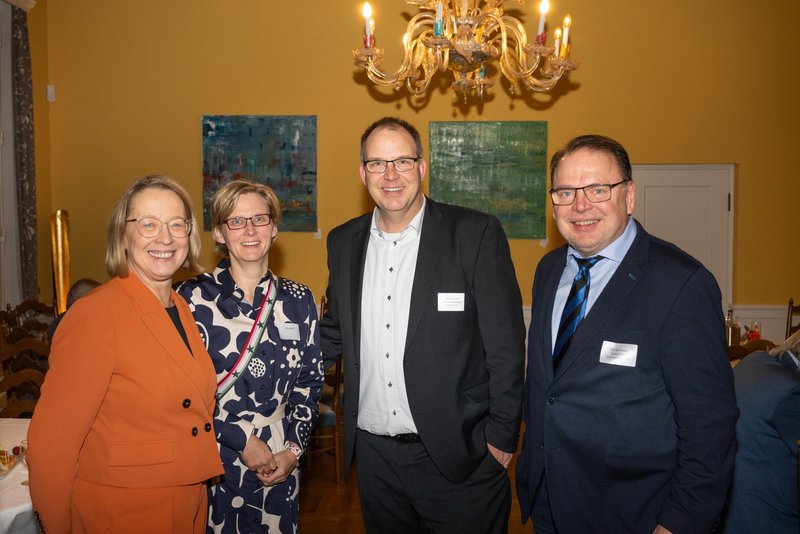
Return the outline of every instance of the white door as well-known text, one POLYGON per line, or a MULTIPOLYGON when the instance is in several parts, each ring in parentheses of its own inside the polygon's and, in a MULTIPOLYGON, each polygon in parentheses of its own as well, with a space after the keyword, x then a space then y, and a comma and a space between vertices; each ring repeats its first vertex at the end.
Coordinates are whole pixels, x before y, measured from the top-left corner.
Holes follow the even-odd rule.
POLYGON ((722 292, 722 307, 727 309, 732 297, 732 238, 733 224, 732 203, 734 168, 733 164, 699 165, 633 165, 633 177, 636 184, 636 197, 634 215, 649 233, 674 244, 704 264, 715 277, 722 292))

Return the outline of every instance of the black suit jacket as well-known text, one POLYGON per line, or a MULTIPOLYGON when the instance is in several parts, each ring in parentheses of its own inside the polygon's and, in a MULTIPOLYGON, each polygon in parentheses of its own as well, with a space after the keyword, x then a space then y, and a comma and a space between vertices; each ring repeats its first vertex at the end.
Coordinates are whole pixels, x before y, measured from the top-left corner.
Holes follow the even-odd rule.
MULTIPOLYGON (((506 237, 499 222, 495 217, 471 210, 439 203, 427 199, 412 292, 404 364, 405 383, 412 415, 422 441, 435 464, 445 477, 459 483, 469 476, 487 454, 487 442, 505 451, 514 452, 517 443, 521 410, 525 338, 521 298, 506 237), (438 311, 438 293, 464 293, 464 312, 438 311)), ((347 476, 353 455, 359 402, 360 360, 372 356, 360 354, 360 320, 362 280, 372 214, 368 213, 333 229, 328 238, 329 285, 327 291, 329 310, 320 322, 323 354, 328 363, 344 354, 345 369, 344 424, 344 463, 347 476)))
POLYGON ((658 522, 676 533, 709 533, 723 506, 733 467, 735 422, 738 414, 727 356, 720 293, 714 278, 701 264, 674 246, 651 236, 637 223, 637 237, 620 265, 578 329, 554 377, 552 366, 552 342, 551 321, 556 290, 566 262, 566 245, 546 255, 537 267, 533 289, 533 315, 529 337, 525 409, 526 431, 517 468, 517 486, 523 521, 530 515, 536 489, 545 470, 551 506, 557 528, 564 533, 651 533, 658 522), (635 368, 599 362, 603 342, 634 345, 637 353, 635 368))

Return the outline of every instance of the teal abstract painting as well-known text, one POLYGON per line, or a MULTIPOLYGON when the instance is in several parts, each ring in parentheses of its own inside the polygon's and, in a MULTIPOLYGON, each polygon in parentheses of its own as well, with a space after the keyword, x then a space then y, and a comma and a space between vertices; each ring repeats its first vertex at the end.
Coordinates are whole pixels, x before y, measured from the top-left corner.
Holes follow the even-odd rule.
POLYGON ((492 214, 499 218, 508 238, 525 239, 540 239, 545 237, 546 227, 545 215, 547 158, 547 121, 504 121, 500 122, 430 122, 430 196, 435 200, 471 208, 492 214))
POLYGON ((234 115, 208 115, 202 117, 203 187, 204 229, 210 230, 210 200, 220 186, 232 180, 243 179, 267 185, 274 190, 280 201, 282 209, 282 220, 279 227, 283 231, 312 232, 317 231, 317 137, 316 116, 234 115))

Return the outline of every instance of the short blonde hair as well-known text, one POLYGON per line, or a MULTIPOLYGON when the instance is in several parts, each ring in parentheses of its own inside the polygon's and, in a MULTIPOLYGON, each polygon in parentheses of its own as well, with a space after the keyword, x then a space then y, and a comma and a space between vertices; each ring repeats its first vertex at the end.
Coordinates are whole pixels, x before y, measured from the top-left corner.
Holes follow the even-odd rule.
MULTIPOLYGON (((281 209, 280 202, 273 189, 264 184, 254 183, 247 180, 239 179, 227 183, 219 188, 212 198, 210 207, 211 213, 211 223, 214 228, 219 227, 228 218, 235 208, 239 198, 244 194, 253 193, 262 197, 266 202, 273 225, 277 227, 281 219, 281 209)), ((227 257, 229 253, 227 246, 223 243, 216 242, 216 253, 227 257)))
POLYGON ((195 274, 204 271, 199 262, 199 258, 201 242, 199 229, 193 211, 191 199, 183 187, 170 177, 159 175, 152 175, 137 180, 132 184, 119 200, 111 216, 108 229, 105 264, 107 273, 112 277, 128 277, 128 265, 127 252, 124 245, 126 227, 133 199, 140 193, 148 189, 158 189, 173 192, 179 197, 183 205, 186 219, 191 221, 191 226, 188 243, 189 249, 186 261, 182 267, 195 274))

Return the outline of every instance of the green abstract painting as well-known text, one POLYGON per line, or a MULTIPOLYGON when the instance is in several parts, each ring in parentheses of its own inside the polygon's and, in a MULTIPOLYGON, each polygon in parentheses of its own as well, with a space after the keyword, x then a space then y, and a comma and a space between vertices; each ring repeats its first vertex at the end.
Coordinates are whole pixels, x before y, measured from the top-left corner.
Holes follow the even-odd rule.
POLYGON ((495 215, 501 222, 508 238, 527 239, 540 239, 546 237, 545 215, 547 156, 547 121, 507 121, 501 122, 430 122, 430 196, 435 200, 471 208, 495 215))

